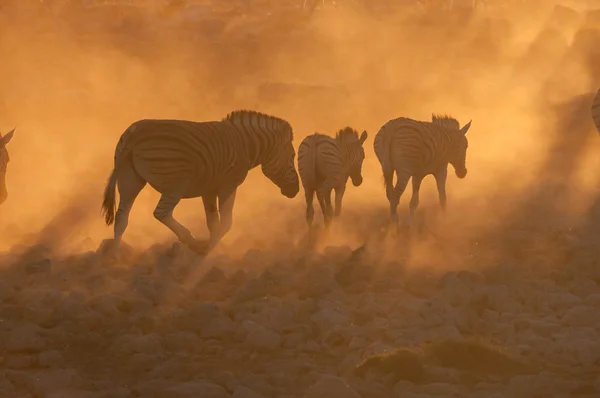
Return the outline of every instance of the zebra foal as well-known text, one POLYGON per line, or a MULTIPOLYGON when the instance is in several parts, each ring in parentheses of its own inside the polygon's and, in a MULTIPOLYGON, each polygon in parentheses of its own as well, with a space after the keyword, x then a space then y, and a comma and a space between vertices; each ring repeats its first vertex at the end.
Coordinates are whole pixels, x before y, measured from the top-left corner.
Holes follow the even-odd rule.
POLYGON ((595 97, 594 97, 591 109, 592 115, 593 120, 598 131, 600 134, 600 89, 599 89, 595 97))
POLYGON ((411 224, 419 202, 419 192, 422 181, 428 175, 432 174, 436 180, 441 208, 445 211, 447 202, 446 191, 447 168, 449 164, 453 165, 457 177, 462 179, 467 175, 466 158, 468 143, 466 135, 471 125, 471 121, 461 128, 457 120, 447 115, 442 116, 433 114, 431 122, 418 121, 403 117, 390 120, 379 130, 374 139, 374 150, 382 168, 386 193, 390 206, 390 220, 397 228, 398 224, 397 206, 411 176, 413 190, 409 208, 409 224, 411 224), (394 172, 397 178, 395 187, 393 183, 394 172))
POLYGON ((334 138, 322 134, 316 133, 305 138, 301 143, 298 150, 298 170, 305 193, 307 207, 306 218, 310 232, 314 218, 313 198, 316 193, 324 218, 325 229, 329 228, 333 217, 341 214, 342 199, 344 194, 348 177, 352 180, 353 186, 360 186, 363 180, 362 175, 362 165, 365 155, 363 144, 369 135, 365 131, 359 136, 356 130, 346 127, 338 132, 334 138), (331 191, 335 189, 335 210, 333 210, 331 202, 331 191))
POLYGON ((7 168, 9 160, 9 155, 6 146, 11 140, 14 134, 15 128, 8 133, 3 136, 0 132, 0 205, 4 203, 7 199, 8 193, 6 185, 6 176, 7 168))
POLYGON ((289 123, 283 119, 253 111, 239 110, 230 113, 220 121, 198 122, 179 120, 140 120, 130 125, 122 135, 116 147, 113 170, 106 185, 102 207, 107 226, 114 222, 114 236, 113 249, 117 249, 128 223, 131 208, 137 196, 147 183, 162 194, 153 215, 177 236, 179 240, 198 253, 206 255, 232 227, 232 214, 237 188, 242 184, 250 170, 260 165, 265 176, 278 186, 282 194, 289 198, 295 197, 299 191, 299 179, 294 163, 293 130, 289 123), (187 229, 173 218, 173 211, 181 199, 202 197, 210 236, 209 241, 197 241, 187 229), (115 215, 115 190, 118 186, 120 198, 118 208, 115 215))

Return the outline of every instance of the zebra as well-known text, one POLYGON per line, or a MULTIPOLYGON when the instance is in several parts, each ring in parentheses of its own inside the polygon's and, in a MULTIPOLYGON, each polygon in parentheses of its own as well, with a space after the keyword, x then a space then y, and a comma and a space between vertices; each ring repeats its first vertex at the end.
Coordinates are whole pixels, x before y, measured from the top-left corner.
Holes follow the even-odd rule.
POLYGON ((458 121, 450 116, 433 114, 431 122, 418 121, 402 117, 390 120, 380 128, 374 139, 374 150, 382 168, 386 195, 390 205, 390 222, 398 228, 397 206, 411 176, 413 192, 409 207, 409 225, 411 224, 419 202, 419 192, 422 181, 427 175, 432 174, 436 180, 440 206, 444 212, 447 204, 446 191, 447 168, 449 163, 453 165, 457 177, 461 179, 467 176, 466 157, 468 142, 466 135, 471 125, 471 121, 461 128, 458 121), (393 183, 394 172, 397 179, 395 187, 393 183))
POLYGON ((13 128, 10 132, 3 136, 0 132, 0 205, 4 203, 7 199, 8 193, 6 186, 6 175, 8 163, 10 160, 8 152, 6 148, 7 145, 12 139, 16 128, 13 128))
POLYGON ((600 89, 599 89, 593 101, 591 109, 592 115, 593 120, 598 131, 600 134, 600 89))
POLYGON ((294 198, 299 191, 299 179, 294 164, 293 130, 289 122, 276 117, 250 110, 235 110, 219 121, 197 122, 184 120, 146 119, 137 121, 130 125, 121 136, 115 149, 114 168, 105 187, 102 209, 107 226, 114 223, 114 239, 111 250, 118 248, 127 225, 131 208, 137 196, 147 183, 160 193, 161 197, 154 211, 154 217, 171 230, 181 242, 199 254, 208 254, 232 227, 232 213, 237 189, 245 180, 249 171, 260 164, 264 175, 280 188, 281 194, 288 198, 294 198), (187 229, 173 218, 173 211, 181 199, 202 197, 210 236, 209 241, 197 241, 187 229), (115 190, 118 185, 120 200, 115 214, 115 190))
POLYGON ((366 140, 368 135, 364 130, 359 138, 357 131, 349 127, 345 127, 337 132, 335 139, 326 135, 316 133, 305 138, 301 143, 298 150, 298 171, 304 188, 307 207, 306 218, 310 232, 314 218, 313 198, 316 193, 324 218, 325 228, 328 229, 334 216, 338 217, 341 213, 342 199, 345 191, 348 178, 352 180, 353 185, 357 187, 361 185, 363 180, 362 173, 362 165, 365 155, 363 144, 366 140), (335 212, 331 203, 331 190, 335 190, 335 212))

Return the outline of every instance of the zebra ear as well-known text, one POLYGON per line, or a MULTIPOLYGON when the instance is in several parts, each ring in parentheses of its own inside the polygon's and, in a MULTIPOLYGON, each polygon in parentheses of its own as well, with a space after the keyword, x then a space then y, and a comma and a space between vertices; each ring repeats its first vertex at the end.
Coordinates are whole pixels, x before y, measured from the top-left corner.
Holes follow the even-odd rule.
POLYGON ((16 128, 10 131, 10 132, 3 136, 0 133, 0 147, 3 147, 9 143, 13 136, 14 132, 16 128))
POLYGON ((365 142, 368 136, 368 134, 366 130, 364 130, 361 135, 359 139, 362 145, 365 142))
POLYGON ((472 120, 471 120, 464 126, 460 129, 460 132, 464 135, 466 135, 471 126, 471 124, 472 120))

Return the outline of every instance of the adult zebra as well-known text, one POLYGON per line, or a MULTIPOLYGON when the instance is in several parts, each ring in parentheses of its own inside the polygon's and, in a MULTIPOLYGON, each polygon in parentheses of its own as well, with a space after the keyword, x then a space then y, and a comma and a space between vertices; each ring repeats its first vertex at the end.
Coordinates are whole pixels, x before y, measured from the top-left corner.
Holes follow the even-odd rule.
POLYGON ((397 226, 398 217, 397 209, 401 196, 405 190, 411 176, 413 191, 409 207, 410 212, 409 223, 412 221, 419 202, 419 192, 422 181, 426 175, 432 174, 436 180, 440 204, 444 211, 446 207, 446 184, 448 164, 452 164, 458 178, 463 178, 467 175, 466 160, 466 154, 468 143, 466 135, 471 125, 471 121, 461 128, 457 120, 447 115, 440 116, 433 114, 431 122, 418 121, 403 117, 390 120, 377 132, 374 141, 374 150, 382 168, 386 195, 389 201, 391 222, 397 226), (397 180, 395 187, 393 183, 394 172, 397 180))
POLYGON ((362 183, 362 165, 365 155, 363 144, 366 140, 368 135, 364 130, 359 138, 357 131, 349 127, 346 127, 337 132, 335 139, 326 135, 316 133, 305 138, 301 143, 298 150, 298 171, 304 188, 307 207, 306 218, 310 232, 314 218, 313 198, 316 193, 324 218, 325 229, 329 229, 333 216, 339 216, 341 212, 342 199, 345 191, 347 180, 351 178, 353 185, 359 187, 362 183), (335 190, 335 212, 331 203, 331 190, 335 190))
POLYGON ((7 199, 8 193, 6 186, 6 177, 7 167, 9 160, 9 155, 6 146, 11 140, 14 134, 15 128, 8 133, 4 137, 0 132, 0 205, 4 203, 7 199))
POLYGON ((114 169, 106 185, 102 207, 107 225, 114 223, 114 237, 113 250, 117 248, 128 223, 129 213, 137 196, 147 183, 162 194, 153 215, 177 236, 179 240, 198 253, 206 255, 232 227, 232 214, 237 188, 245 179, 250 169, 260 165, 264 174, 280 188, 282 194, 289 198, 295 197, 299 191, 299 179, 294 165, 295 151, 292 144, 293 132, 289 123, 283 119, 253 111, 239 110, 230 113, 220 121, 198 122, 179 120, 141 120, 134 123, 122 134, 115 151, 114 169), (209 241, 197 241, 187 229, 172 217, 173 210, 182 198, 202 197, 210 236, 209 241), (115 216, 115 189, 118 185, 120 199, 115 216))
POLYGON ((592 115, 593 120, 598 131, 600 134, 600 89, 599 89, 593 101, 591 109, 592 115))

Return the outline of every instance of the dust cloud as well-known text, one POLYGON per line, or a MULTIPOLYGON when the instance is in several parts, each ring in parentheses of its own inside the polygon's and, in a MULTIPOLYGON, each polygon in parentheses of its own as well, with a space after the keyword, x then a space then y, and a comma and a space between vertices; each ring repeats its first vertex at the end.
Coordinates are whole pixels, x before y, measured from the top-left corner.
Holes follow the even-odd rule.
MULTIPOLYGON (((7 281, 0 297, 16 309, 34 300, 57 309, 36 309, 11 320, 29 336, 22 349, 5 348, 11 388, 41 397, 60 382, 29 386, 17 377, 30 357, 34 368, 64 357, 85 381, 77 389, 100 391, 85 384, 113 365, 112 396, 149 396, 150 385, 132 385, 128 375, 160 380, 169 397, 189 396, 175 378, 203 396, 255 397, 242 388, 270 396, 338 396, 341 383, 355 392, 343 396, 397 396, 424 381, 375 376, 365 379, 345 371, 388 348, 416 344, 419 331, 433 339, 494 333, 499 341, 535 361, 564 362, 562 357, 545 357, 533 342, 503 335, 502 322, 549 336, 561 321, 580 316, 561 313, 543 325, 510 317, 516 304, 527 307, 529 298, 506 296, 506 285, 524 296, 526 288, 509 278, 542 276, 561 286, 596 272, 600 190, 600 143, 588 109, 600 83, 600 16, 575 2, 556 5, 551 2, 486 2, 471 13, 431 6, 375 6, 381 2, 327 2, 303 9, 301 1, 250 5, 240 2, 174 2, 139 6, 84 6, 76 2, 5 1, 0 8, 0 131, 18 128, 8 148, 11 159, 7 172, 8 200, 0 209, 0 250, 7 281), (171 232, 151 216, 160 195, 147 186, 135 202, 124 239, 130 246, 117 264, 107 264, 96 250, 112 233, 100 215, 101 197, 119 137, 133 121, 146 118, 218 120, 234 109, 253 109, 286 119, 294 127, 294 145, 315 131, 332 135, 344 126, 368 131, 362 186, 347 188, 342 216, 314 254, 306 251, 305 195, 289 200, 255 168, 237 192, 233 228, 214 252, 202 261, 177 244, 171 232), (386 121, 401 116, 428 121, 433 113, 451 114, 463 125, 471 120, 466 179, 459 180, 449 171, 447 215, 440 214, 433 177, 424 179, 415 230, 393 238, 384 233, 389 213, 380 168, 373 150, 373 137, 386 121), (437 312, 436 289, 500 329, 492 331, 461 318, 459 326, 440 326, 423 314, 424 307, 437 312), (158 371, 160 359, 152 357, 159 346, 181 354, 187 340, 202 360, 169 358, 188 370, 176 377, 145 374, 158 371), (274 325, 252 313, 249 303, 261 301, 282 313, 291 307, 296 318, 274 325), (339 326, 347 321, 353 328, 382 323, 380 341, 339 326), (272 365, 289 361, 289 372, 300 372, 294 388, 287 384, 272 365), (67 344, 67 337, 49 332, 63 322, 73 338, 70 348, 45 347, 52 343, 67 344), (389 337, 401 321, 410 325, 414 316, 423 318, 401 337, 389 337), (294 352, 296 338, 303 343, 301 355, 309 371, 285 356, 294 352), (82 365, 85 355, 101 355, 106 349, 113 356, 96 365, 82 365), (483 280, 502 285, 487 296, 476 293, 483 280), (281 349, 271 362, 257 363, 274 344, 281 349), (326 295, 331 303, 344 302, 342 310, 316 302, 326 295), (310 317, 313 330, 304 332, 301 317, 310 317), (95 322, 106 322, 106 331, 96 330, 95 322), (204 374, 202 382, 182 374, 204 374), (464 299, 467 289, 477 299, 464 299), (87 316, 81 304, 94 310, 87 316)), ((181 201, 174 215, 198 237, 208 236, 201 198, 181 201)), ((549 288, 532 282, 533 311, 538 311, 549 288)), ((431 367, 445 367, 424 354, 411 359, 432 378, 431 367)), ((509 393, 522 394, 531 376, 512 375, 509 393)), ((478 379, 481 397, 501 385, 490 378, 478 379)), ((572 297, 549 305, 558 312, 580 304, 572 297)), ((409 186, 400 203, 401 214, 407 214, 411 191, 409 186)), ((562 380, 546 368, 535 381, 562 380)), ((572 326, 599 330, 600 325, 574 320, 572 326)), ((554 387, 571 391, 567 380, 591 381, 562 374, 566 383, 554 387)), ((445 373, 442 384, 465 386, 445 373)), ((600 295, 596 282, 582 290, 600 295)), ((587 307, 599 305, 581 296, 587 307)))

